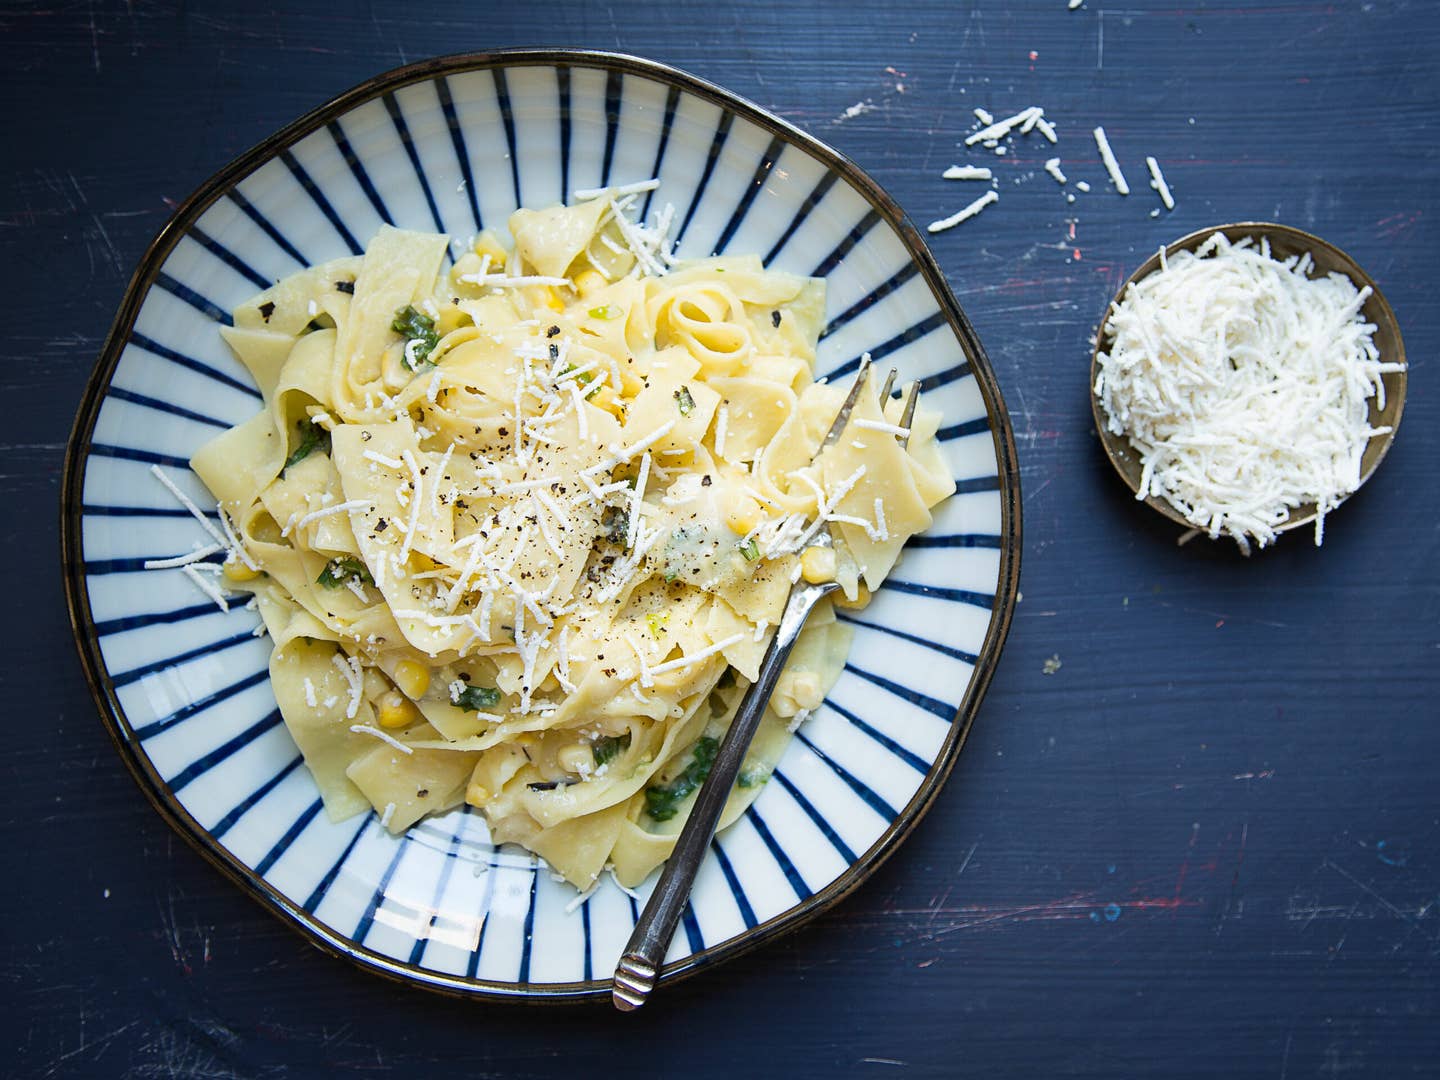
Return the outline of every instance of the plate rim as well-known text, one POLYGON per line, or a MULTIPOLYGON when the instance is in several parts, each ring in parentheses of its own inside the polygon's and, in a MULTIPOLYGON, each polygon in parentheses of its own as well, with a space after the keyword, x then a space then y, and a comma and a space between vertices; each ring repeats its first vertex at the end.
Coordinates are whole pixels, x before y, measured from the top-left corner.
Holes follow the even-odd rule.
POLYGON ((345 112, 405 86, 467 72, 516 67, 589 67, 647 78, 696 96, 787 140, 847 181, 898 235, 961 345, 983 399, 995 453, 1001 510, 998 583, 989 623, 970 680, 945 740, 914 794, 880 836, 833 881, 788 909, 732 938, 664 966, 661 978, 671 982, 744 954, 806 924, 854 892, 898 848, 932 806, 953 769, 993 676, 1012 622, 1018 591, 1022 534, 1019 458, 1009 416, 986 352, 919 231, 901 207, 849 157, 749 99, 669 64, 606 49, 496 49, 445 55, 397 67, 361 81, 269 135, 216 170, 176 207, 137 263, 85 385, 66 447, 59 499, 61 567, 68 617, 84 676, 105 727, 131 775, 161 818, 221 873, 294 932, 326 952, 391 980, 458 997, 554 1004, 609 1000, 609 978, 561 983, 513 983, 448 975, 389 957, 338 933, 290 900, 217 842, 174 796, 138 744, 118 700, 95 633, 82 554, 83 482, 95 422, 143 301, 178 242, 208 208, 254 169, 345 112))

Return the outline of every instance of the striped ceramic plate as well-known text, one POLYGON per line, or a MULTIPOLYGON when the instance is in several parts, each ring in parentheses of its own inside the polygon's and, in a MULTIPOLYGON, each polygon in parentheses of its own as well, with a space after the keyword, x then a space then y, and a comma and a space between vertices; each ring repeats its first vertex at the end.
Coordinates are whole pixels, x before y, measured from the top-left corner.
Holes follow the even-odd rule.
POLYGON ((853 369, 862 351, 918 380, 947 419, 941 436, 959 488, 856 624, 855 650, 830 699, 805 723, 754 808, 715 840, 668 960, 671 975, 691 971, 796 925, 855 887, 900 841, 934 797, 954 762, 997 659, 1016 595, 1019 542, 1018 472, 1009 424, 984 353, 913 226, 879 188, 845 158, 761 109, 691 76, 636 58, 582 52, 519 52, 446 58, 411 66, 367 82, 288 127, 222 170, 179 209, 141 262, 86 392, 70 447, 63 498, 66 587, 84 665, 120 754, 165 818, 264 905, 359 964, 444 990, 557 999, 601 994, 643 900, 607 882, 584 905, 524 850, 490 845, 482 817, 462 808, 391 838, 372 816, 330 824, 277 712, 267 677, 268 640, 251 635, 257 617, 237 606, 223 613, 178 570, 143 571, 144 560, 188 551, 205 533, 150 472, 159 464, 201 508, 214 503, 185 465, 197 446, 257 411, 260 396, 216 333, 234 305, 301 267, 359 251, 382 223, 465 236, 503 222, 514 207, 551 205, 575 189, 660 177, 653 205, 674 204, 679 256, 758 252, 771 267, 827 278, 829 323, 819 351, 819 372, 834 377, 853 369))

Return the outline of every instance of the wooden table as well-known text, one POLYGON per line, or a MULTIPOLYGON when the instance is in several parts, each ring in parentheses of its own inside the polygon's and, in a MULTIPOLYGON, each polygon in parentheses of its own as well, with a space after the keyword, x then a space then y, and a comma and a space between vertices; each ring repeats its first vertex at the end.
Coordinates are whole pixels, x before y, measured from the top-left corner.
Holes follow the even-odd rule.
POLYGON ((1001 0, 851 5, 669 2, 603 5, 71 4, 0 11, 7 107, 0 199, 4 429, 0 473, 6 567, 5 758, 4 1072, 28 1076, 533 1076, 584 1073, 672 1076, 1192 1076, 1435 1075, 1440 1068, 1440 483, 1440 306, 1436 302, 1440 10, 1405 0, 1171 4, 1001 0), (377 71, 432 54, 530 44, 625 50, 675 64, 756 100, 854 157, 922 224, 955 211, 979 191, 939 177, 948 164, 982 160, 1000 175, 1001 201, 932 245, 990 353, 1013 416, 1025 478, 1024 596, 995 682, 948 788, 901 852, 850 900, 782 942, 665 992, 638 1016, 457 1002, 399 988, 315 951, 231 887, 161 823, 121 766, 97 718, 73 653, 56 568, 58 474, 72 412, 134 263, 179 200, 220 164, 294 117, 377 71), (1414 367, 1405 422, 1385 467, 1330 523, 1322 550, 1301 534, 1248 561, 1223 545, 1175 546, 1175 530, 1128 498, 1099 452, 1086 395, 1090 332, 1119 281, 1162 242, 1204 225, 1249 217, 1294 223, 1344 247, 1378 279, 1398 313, 1414 367), (1061 131, 1056 148, 1027 137, 1004 159, 958 147, 978 106, 1002 115, 1039 103, 1061 131), (1104 124, 1134 188, 1127 199, 1108 190, 1089 131, 1104 124), (1094 188, 1071 204, 1040 165, 1052 152, 1094 188), (1167 214, 1145 182, 1144 155, 1161 161, 1179 204, 1167 214))

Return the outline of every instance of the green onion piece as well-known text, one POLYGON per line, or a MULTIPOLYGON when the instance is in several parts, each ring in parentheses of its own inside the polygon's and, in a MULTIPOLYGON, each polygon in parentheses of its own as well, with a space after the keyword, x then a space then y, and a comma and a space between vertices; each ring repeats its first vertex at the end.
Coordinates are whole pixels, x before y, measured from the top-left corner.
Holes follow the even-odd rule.
POLYGON ((757 541, 753 537, 739 546, 739 550, 748 563, 756 560, 760 557, 760 553, 757 541))
POLYGON ((591 747, 596 767, 604 766, 629 748, 631 741, 631 735, 628 731, 618 736, 605 736, 595 739, 591 747))
POLYGON ((589 309, 588 313, 591 317, 604 320, 612 320, 619 317, 622 313, 621 309, 609 304, 606 304, 589 309))
POLYGON ((695 409, 695 402, 688 388, 682 385, 675 391, 673 395, 676 401, 679 412, 683 416, 687 415, 695 409))
POLYGON ((327 588, 338 588, 353 580, 369 585, 373 585, 373 580, 367 567, 358 559, 352 556, 342 556, 330 560, 316 579, 317 583, 327 588))
POLYGON ((679 812, 681 802, 703 784, 709 775, 719 749, 718 739, 703 735, 694 745, 692 762, 682 772, 667 784, 648 787, 645 792, 645 810, 654 821, 668 821, 679 812))
POLYGON ((402 358, 402 365, 412 372, 424 364, 439 342, 439 335, 435 328, 435 320, 411 305, 397 310, 391 329, 406 339, 406 348, 402 358), (411 350, 411 342, 419 342, 419 346, 411 350))
POLYGON ((451 702, 459 708, 470 711, 477 711, 490 708, 500 703, 502 696, 501 692, 495 688, 475 686, 468 686, 463 690, 457 693, 452 690, 451 702))
POLYGON ((296 423, 300 438, 294 450, 284 463, 281 472, 304 459, 317 449, 321 449, 328 454, 331 449, 331 438, 329 432, 306 420, 302 420, 296 423))

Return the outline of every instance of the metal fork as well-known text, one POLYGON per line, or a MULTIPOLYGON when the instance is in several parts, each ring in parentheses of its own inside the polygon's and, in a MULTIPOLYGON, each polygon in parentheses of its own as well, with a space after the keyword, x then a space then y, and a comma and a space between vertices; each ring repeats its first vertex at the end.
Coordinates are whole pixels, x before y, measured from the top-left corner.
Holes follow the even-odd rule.
MULTIPOLYGON (((747 751, 798 636, 816 603, 839 587, 834 581, 814 585, 803 581, 793 585, 774 637, 762 659, 756 681, 748 688, 664 869, 636 924, 613 976, 612 1002, 616 1008, 627 1013, 641 1006, 655 987, 665 955, 747 751)), ((820 448, 832 447, 841 437, 869 374, 869 354, 862 357, 854 380, 820 448)), ((913 416, 919 384, 909 384, 900 426, 907 426, 913 416)), ((881 405, 888 399, 897 373, 892 369, 881 393, 881 405)))

